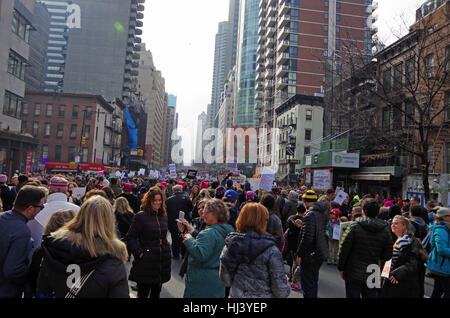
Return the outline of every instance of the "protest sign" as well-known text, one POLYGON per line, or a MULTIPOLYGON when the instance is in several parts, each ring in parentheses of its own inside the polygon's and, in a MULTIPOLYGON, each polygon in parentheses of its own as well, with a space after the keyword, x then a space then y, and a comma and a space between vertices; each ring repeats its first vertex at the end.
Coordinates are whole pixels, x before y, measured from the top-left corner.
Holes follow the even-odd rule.
POLYGON ((338 192, 334 200, 332 201, 337 203, 341 206, 346 198, 348 197, 348 194, 341 190, 341 191, 338 192))
POLYGON ((264 168, 261 175, 259 186, 259 188, 263 189, 269 192, 272 190, 272 187, 275 176, 275 172, 271 169, 267 167, 264 167, 264 168))
POLYGON ((313 181, 313 188, 316 190, 325 190, 330 189, 331 185, 331 172, 328 170, 314 170, 313 181))
POLYGON ((335 240, 340 240, 340 234, 341 230, 340 226, 336 225, 333 228, 333 232, 332 239, 335 240))
POLYGON ((195 179, 197 175, 198 170, 197 172, 197 170, 193 170, 189 169, 187 173, 187 178, 191 179, 195 179))
POLYGON ((246 180, 250 183, 251 190, 254 191, 258 190, 260 179, 258 178, 250 178, 246 180))
POLYGON ((73 189, 73 194, 72 194, 77 200, 81 200, 81 198, 85 195, 86 191, 86 187, 78 187, 73 189))
POLYGON ((143 168, 141 168, 138 173, 138 175, 145 175, 145 169, 143 168))

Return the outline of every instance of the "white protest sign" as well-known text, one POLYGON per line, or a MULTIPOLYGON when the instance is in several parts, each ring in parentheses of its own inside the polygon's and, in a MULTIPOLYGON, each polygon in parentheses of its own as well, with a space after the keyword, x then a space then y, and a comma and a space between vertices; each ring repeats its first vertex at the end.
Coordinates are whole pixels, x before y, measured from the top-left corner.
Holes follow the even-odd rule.
POLYGON ((135 176, 135 172, 133 171, 134 172, 129 172, 128 177, 131 178, 135 176))
POLYGON ((392 262, 392 258, 391 260, 387 261, 384 266, 381 276, 382 277, 389 278, 389 275, 392 262))
POLYGON ((250 178, 246 180, 250 183, 251 190, 254 191, 258 190, 260 180, 257 178, 250 178))
POLYGON ((261 175, 259 186, 259 188, 263 189, 269 192, 272 190, 272 187, 275 176, 275 171, 267 167, 264 167, 264 168, 261 175))
POLYGON ((313 188, 317 190, 325 190, 330 189, 332 183, 331 180, 331 172, 328 170, 314 170, 313 181, 313 188))
POLYGON ((138 175, 145 175, 145 169, 143 168, 141 168, 138 173, 138 175))
POLYGON ((78 187, 73 189, 73 198, 74 196, 77 200, 81 200, 81 198, 85 195, 86 191, 86 187, 78 187))
POLYGON ((335 240, 339 240, 340 238, 340 234, 341 230, 340 225, 338 225, 336 224, 333 228, 333 232, 332 239, 335 240))
POLYGON ((342 205, 344 201, 348 195, 348 194, 341 190, 341 192, 340 190, 333 201, 334 202, 339 203, 337 204, 342 205))

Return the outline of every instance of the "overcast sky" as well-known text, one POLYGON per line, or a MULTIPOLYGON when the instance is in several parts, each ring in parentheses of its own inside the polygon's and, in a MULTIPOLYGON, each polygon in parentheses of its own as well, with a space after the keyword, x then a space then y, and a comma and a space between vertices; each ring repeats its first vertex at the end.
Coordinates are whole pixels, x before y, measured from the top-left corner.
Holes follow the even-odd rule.
MULTIPOLYGON (((166 91, 177 96, 177 111, 179 115, 179 126, 185 151, 185 163, 193 157, 195 134, 198 114, 205 110, 211 99, 212 79, 215 35, 218 29, 218 23, 228 19, 228 10, 229 0, 150 0, 145 3, 143 35, 143 41, 148 49, 152 52, 156 68, 161 71, 165 79, 166 91)), ((387 44, 394 42, 400 36, 406 34, 407 27, 413 23, 415 18, 415 10, 426 0, 378 0, 378 20, 376 24, 379 29, 378 37, 387 44)))

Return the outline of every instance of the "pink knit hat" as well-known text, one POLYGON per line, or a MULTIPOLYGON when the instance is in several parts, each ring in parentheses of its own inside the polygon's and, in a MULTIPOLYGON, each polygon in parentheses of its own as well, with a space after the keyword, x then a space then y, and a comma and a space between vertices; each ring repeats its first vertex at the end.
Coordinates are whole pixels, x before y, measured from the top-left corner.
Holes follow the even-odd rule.
POLYGON ((384 207, 391 207, 392 206, 394 202, 389 200, 386 200, 384 204, 384 207))
POLYGON ((209 183, 204 181, 202 183, 201 181, 200 188, 201 189, 207 189, 209 185, 209 183))
POLYGON ((133 188, 133 184, 127 183, 123 183, 122 186, 123 191, 126 192, 132 192, 133 188))
POLYGON ((68 189, 68 182, 66 179, 59 177, 54 177, 50 179, 49 190, 50 193, 58 192, 62 193, 66 193, 68 189))
POLYGON ((167 182, 161 182, 161 185, 163 189, 166 189, 167 187, 167 182))

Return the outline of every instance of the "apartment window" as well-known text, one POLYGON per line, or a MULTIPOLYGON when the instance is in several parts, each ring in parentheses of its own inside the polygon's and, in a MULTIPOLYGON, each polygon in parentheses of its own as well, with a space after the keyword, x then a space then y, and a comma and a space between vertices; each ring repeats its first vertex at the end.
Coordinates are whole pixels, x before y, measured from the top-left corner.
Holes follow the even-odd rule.
POLYGON ((96 127, 95 140, 96 141, 97 141, 98 135, 98 127, 96 127))
POLYGON ((28 110, 28 103, 24 102, 22 104, 22 114, 24 115, 28 115, 29 111, 28 110))
POLYGON ((391 88, 391 69, 389 68, 383 72, 383 85, 385 92, 390 92, 391 88))
POLYGON ((49 123, 45 123, 44 136, 48 137, 49 135, 50 137, 51 129, 51 124, 49 123))
POLYGON ((405 105, 405 127, 408 127, 414 124, 414 115, 415 113, 414 104, 410 102, 406 102, 405 105))
POLYGON ((328 50, 324 50, 323 52, 323 56, 326 57, 328 56, 328 50))
POLYGON ((336 14, 336 21, 340 21, 340 14, 336 14))
POLYGON ((407 62, 405 64, 406 70, 405 69, 406 76, 407 85, 412 84, 415 82, 415 67, 414 58, 411 58, 405 61, 407 62))
POLYGON ((324 2, 325 7, 328 7, 329 5, 329 1, 327 0, 324 2))
POLYGON ((14 94, 8 91, 5 91, 3 109, 3 114, 13 117, 18 118, 20 118, 23 100, 20 96, 14 94))
POLYGON ((310 153, 310 147, 308 146, 309 147, 304 147, 304 155, 309 155, 310 153))
POLYGON ((340 31, 340 26, 336 26, 336 33, 339 33, 340 31))
POLYGON ((65 115, 65 110, 66 106, 64 105, 59 105, 59 109, 58 114, 59 117, 64 117, 65 115))
POLYGON ((8 73, 9 73, 22 80, 23 81, 24 80, 25 68, 27 64, 25 59, 18 54, 11 50, 10 51, 8 61, 8 73))
POLYGON ((90 138, 90 128, 92 127, 88 126, 85 126, 84 129, 84 134, 83 132, 84 138, 85 136, 87 140, 88 139, 90 138))
POLYGON ((21 133, 26 133, 27 126, 27 122, 22 120, 21 125, 21 133))
POLYGON ((404 64, 400 63, 395 66, 394 67, 393 84, 393 88, 396 89, 400 89, 403 85, 402 73, 403 69, 403 65, 404 64))
POLYGON ((72 117, 73 119, 77 119, 78 117, 79 110, 79 106, 75 105, 73 105, 72 113, 72 117))
POLYGON ((81 159, 82 162, 88 162, 88 148, 82 148, 82 152, 81 159))
POLYGON ((328 19, 329 17, 328 13, 324 13, 324 19, 328 19))
POLYGON ((73 162, 75 158, 75 153, 77 152, 77 148, 75 147, 69 147, 68 158, 68 162, 73 162))
POLYGON ((12 23, 12 32, 18 36, 27 43, 29 42, 29 36, 31 25, 20 13, 15 10, 14 10, 13 14, 12 23))
POLYGON ((336 9, 340 9, 341 7, 341 3, 340 2, 336 2, 336 9))
POLYGON ((326 37, 323 39, 324 43, 324 44, 328 44, 328 38, 326 37))
POLYGON ((324 31, 327 32, 328 32, 328 25, 324 25, 324 31))
POLYGON ((51 104, 47 104, 46 107, 47 107, 46 110, 46 116, 51 117, 53 112, 53 105, 51 104))
POLYGON ((76 139, 77 131, 77 125, 73 124, 71 125, 70 138, 74 139, 75 137, 76 139))
POLYGON ((35 105, 34 111, 34 115, 36 116, 40 116, 41 110, 41 104, 37 103, 35 105))
POLYGON ((306 110, 306 120, 310 121, 311 119, 312 121, 312 110, 306 110))
POLYGON ((305 129, 305 139, 306 141, 310 141, 311 139, 311 129, 305 129))
POLYGON ((33 129, 32 133, 34 137, 37 137, 38 135, 38 124, 39 126, 38 122, 34 122, 33 125, 33 129))
POLYGON ((91 106, 87 106, 86 109, 86 120, 91 120, 92 118, 92 111, 93 107, 91 106))
POLYGON ((429 78, 433 76, 434 74, 434 54, 430 54, 425 57, 425 68, 426 76, 429 78))
POLYGON ((55 160, 56 162, 60 162, 61 161, 61 157, 62 149, 61 145, 56 145, 55 148, 55 160))
POLYGON ((63 133, 64 125, 63 123, 58 123, 57 126, 57 136, 58 138, 62 138, 63 137, 63 133))
POLYGON ((382 119, 382 128, 388 130, 390 126, 390 109, 389 107, 385 107, 383 108, 382 119))
POLYGON ((47 145, 43 145, 42 148, 42 158, 44 159, 48 158, 49 150, 49 146, 47 145))

